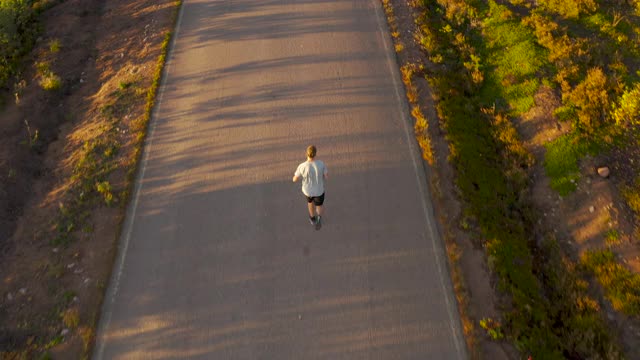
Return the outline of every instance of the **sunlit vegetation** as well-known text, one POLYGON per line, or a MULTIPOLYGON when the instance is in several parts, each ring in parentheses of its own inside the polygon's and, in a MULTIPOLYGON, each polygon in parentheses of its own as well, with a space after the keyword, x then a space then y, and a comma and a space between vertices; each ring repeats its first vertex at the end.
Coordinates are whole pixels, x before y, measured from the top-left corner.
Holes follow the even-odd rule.
POLYGON ((607 297, 615 309, 623 312, 629 315, 640 315, 640 275, 633 273, 616 261, 614 253, 610 250, 600 250, 586 253, 582 259, 582 263, 588 270, 594 274, 605 289, 607 297))
MULTIPOLYGON (((571 132, 545 145, 547 152, 544 164, 553 187, 563 196, 573 192, 580 177, 579 161, 587 154, 597 154, 615 144, 621 133, 633 132, 638 118, 637 59, 631 57, 635 51, 632 44, 640 35, 628 18, 618 16, 614 9, 602 9, 596 1, 525 1, 423 0, 418 3, 423 16, 417 21, 421 31, 417 38, 434 66, 428 78, 438 96, 437 110, 450 142, 450 158, 457 171, 457 185, 477 223, 484 239, 489 264, 500 280, 500 289, 510 295, 511 303, 505 313, 499 330, 524 353, 543 359, 596 356, 612 359, 621 356, 602 317, 597 301, 590 297, 581 269, 564 257, 552 237, 541 245, 532 238, 531 229, 536 215, 528 199, 528 170, 533 160, 522 145, 511 121, 523 115, 535 105, 534 97, 542 85, 555 91, 563 105, 554 111, 559 120, 571 124, 571 132), (611 41, 618 41, 630 46, 625 52, 612 51, 611 41), (601 34, 606 34, 606 40, 597 40, 601 34)), ((613 230, 608 236, 614 241, 620 236, 613 230)))

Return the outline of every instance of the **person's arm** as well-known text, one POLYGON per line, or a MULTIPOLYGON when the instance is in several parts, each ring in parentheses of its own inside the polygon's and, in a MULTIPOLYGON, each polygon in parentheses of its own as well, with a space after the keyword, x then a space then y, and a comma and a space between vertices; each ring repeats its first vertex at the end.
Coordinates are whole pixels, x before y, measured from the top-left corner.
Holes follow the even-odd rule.
POLYGON ((302 177, 301 170, 300 172, 300 167, 299 165, 295 172, 292 180, 294 183, 302 177))

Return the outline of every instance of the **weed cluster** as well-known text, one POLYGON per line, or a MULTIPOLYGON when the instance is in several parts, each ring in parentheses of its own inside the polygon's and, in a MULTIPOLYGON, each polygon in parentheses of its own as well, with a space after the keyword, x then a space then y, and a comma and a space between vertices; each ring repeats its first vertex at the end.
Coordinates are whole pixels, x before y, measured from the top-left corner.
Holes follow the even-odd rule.
POLYGON ((52 71, 49 64, 45 62, 40 62, 36 64, 36 66, 38 75, 40 79, 39 83, 43 90, 50 91, 58 90, 61 86, 62 82, 61 78, 52 71))

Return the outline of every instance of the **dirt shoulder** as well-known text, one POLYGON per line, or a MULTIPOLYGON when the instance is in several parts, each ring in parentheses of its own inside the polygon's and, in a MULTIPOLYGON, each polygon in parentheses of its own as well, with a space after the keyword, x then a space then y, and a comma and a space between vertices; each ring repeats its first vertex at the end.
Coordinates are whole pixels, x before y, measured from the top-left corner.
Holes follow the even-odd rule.
POLYGON ((2 278, 0 285, 0 352, 3 358, 33 357, 47 352, 54 358, 75 358, 86 357, 92 343, 102 297, 110 272, 120 224, 128 194, 129 183, 146 114, 148 90, 152 87, 165 36, 172 28, 176 1, 88 0, 66 0, 52 7, 43 14, 43 31, 30 58, 25 60, 24 85, 17 104, 11 94, 4 94, 7 103, 0 116, 3 127, 0 161, 2 165, 2 199, 7 216, 1 216, 0 233, 3 237, 0 271, 2 278), (62 79, 62 88, 48 93, 40 87, 34 63, 46 62, 51 70, 62 79), (60 51, 51 51, 51 41, 59 41, 60 51), (37 132, 38 136, 31 147, 24 143, 37 132))

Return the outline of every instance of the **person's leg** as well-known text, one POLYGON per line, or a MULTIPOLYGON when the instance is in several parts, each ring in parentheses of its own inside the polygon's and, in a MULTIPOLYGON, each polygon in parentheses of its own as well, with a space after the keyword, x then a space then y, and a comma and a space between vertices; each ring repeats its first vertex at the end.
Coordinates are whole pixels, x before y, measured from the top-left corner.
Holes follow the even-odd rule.
POLYGON ((315 206, 313 202, 308 202, 308 208, 310 218, 315 216, 315 206))
POLYGON ((316 221, 315 212, 314 214, 315 209, 314 207, 313 198, 309 197, 306 197, 308 204, 309 220, 312 225, 315 225, 316 221))
POLYGON ((314 198, 314 202, 317 212, 317 214, 320 218, 323 214, 323 208, 324 198, 325 194, 323 193, 321 196, 314 198))

